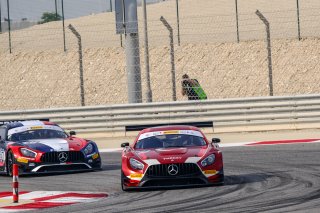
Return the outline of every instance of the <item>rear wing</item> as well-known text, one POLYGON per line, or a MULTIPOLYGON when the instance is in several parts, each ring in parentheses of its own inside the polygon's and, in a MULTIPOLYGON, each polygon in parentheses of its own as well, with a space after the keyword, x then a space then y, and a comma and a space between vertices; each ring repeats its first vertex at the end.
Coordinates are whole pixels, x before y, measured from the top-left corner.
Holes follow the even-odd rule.
POLYGON ((207 121, 209 122, 196 122, 178 123, 173 123, 159 124, 147 125, 149 124, 143 125, 139 125, 125 126, 125 130, 128 131, 140 131, 147 128, 163 126, 174 125, 192 126, 199 127, 197 128, 213 127, 213 122, 211 121, 207 121))
POLYGON ((34 120, 39 121, 48 121, 48 122, 51 120, 47 119, 32 119, 28 120, 12 120, 0 121, 0 126, 7 124, 16 122, 31 121, 36 121, 34 120))

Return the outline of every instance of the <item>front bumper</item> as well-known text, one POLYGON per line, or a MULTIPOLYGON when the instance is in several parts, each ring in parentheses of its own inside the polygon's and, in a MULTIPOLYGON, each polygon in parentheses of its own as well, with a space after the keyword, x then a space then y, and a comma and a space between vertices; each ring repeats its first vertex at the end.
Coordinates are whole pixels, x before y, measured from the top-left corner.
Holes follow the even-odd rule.
POLYGON ((19 167, 20 174, 29 174, 50 173, 65 173, 74 172, 87 171, 100 170, 102 165, 101 166, 101 161, 100 159, 96 159, 95 161, 91 163, 85 162, 78 162, 58 163, 38 163, 34 162, 22 163, 18 163, 19 167))
POLYGON ((128 177, 124 177, 123 184, 124 182, 124 187, 127 189, 137 189, 160 188, 172 188, 192 186, 201 186, 220 185, 224 183, 224 174, 222 169, 220 172, 219 172, 215 175, 209 178, 204 175, 200 173, 195 175, 188 176, 188 175, 184 176, 166 177, 153 177, 145 176, 140 180, 142 181, 131 181, 128 177))

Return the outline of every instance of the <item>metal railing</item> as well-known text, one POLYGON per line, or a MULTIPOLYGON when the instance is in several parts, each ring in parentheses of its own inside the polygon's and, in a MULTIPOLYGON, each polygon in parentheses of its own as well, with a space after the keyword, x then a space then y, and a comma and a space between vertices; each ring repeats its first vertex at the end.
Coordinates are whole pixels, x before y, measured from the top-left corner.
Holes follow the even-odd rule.
POLYGON ((312 128, 318 128, 320 124, 320 95, 305 95, 301 96, 264 97, 250 98, 245 98, 197 101, 172 102, 162 103, 152 103, 121 105, 97 106, 88 107, 62 108, 39 110, 7 111, 0 112, 0 120, 24 120, 49 118, 50 120, 59 124, 67 130, 75 130, 81 133, 103 133, 110 136, 124 136, 128 135, 125 130, 127 126, 138 125, 153 125, 208 121, 213 123, 213 128, 206 129, 206 132, 212 133, 254 131, 281 130, 287 130, 312 128))

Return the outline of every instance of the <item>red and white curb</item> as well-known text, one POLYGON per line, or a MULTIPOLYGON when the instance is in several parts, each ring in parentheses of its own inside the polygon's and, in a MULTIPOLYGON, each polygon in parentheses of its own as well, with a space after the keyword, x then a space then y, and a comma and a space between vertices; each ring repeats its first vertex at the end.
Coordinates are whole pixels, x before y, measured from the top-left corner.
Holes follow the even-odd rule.
POLYGON ((50 208, 69 205, 80 203, 95 202, 107 198, 108 194, 104 193, 82 192, 72 192, 50 191, 35 191, 31 192, 25 191, 19 192, 19 203, 12 203, 12 192, 0 192, 0 213, 9 212, 17 212, 33 210, 38 209, 50 208))
MULTIPOLYGON (((311 143, 320 143, 320 139, 297 139, 295 140, 283 140, 265 141, 246 142, 232 143, 223 143, 219 144, 219 147, 230 147, 247 146, 251 146, 270 145, 279 145, 292 144, 311 143)), ((119 152, 120 152, 124 149, 120 148, 115 148, 113 149, 100 149, 98 150, 102 153, 119 152)))

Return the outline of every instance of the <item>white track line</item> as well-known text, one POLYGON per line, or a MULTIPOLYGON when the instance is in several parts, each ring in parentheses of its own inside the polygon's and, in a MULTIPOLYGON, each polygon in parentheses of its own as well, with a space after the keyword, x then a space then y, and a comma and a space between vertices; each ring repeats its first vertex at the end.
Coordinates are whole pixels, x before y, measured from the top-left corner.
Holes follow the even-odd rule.
MULTIPOLYGON (((247 142, 229 143, 225 143, 219 144, 219 147, 223 147, 221 148, 228 147, 234 147, 245 146, 249 146, 251 145, 250 144, 254 144, 263 142, 265 141, 253 141, 255 142, 250 141, 252 142, 247 142)), ((306 143, 304 144, 320 143, 320 140, 316 140, 311 142, 304 142, 303 140, 300 142, 288 143, 284 142, 289 140, 282 140, 284 141, 283 143, 279 142, 274 144, 262 144, 252 145, 250 146, 258 146, 275 145, 284 145, 297 144, 306 143)), ((100 152, 103 153, 120 152, 124 149, 120 148, 111 148, 109 149, 99 149, 100 152)))

